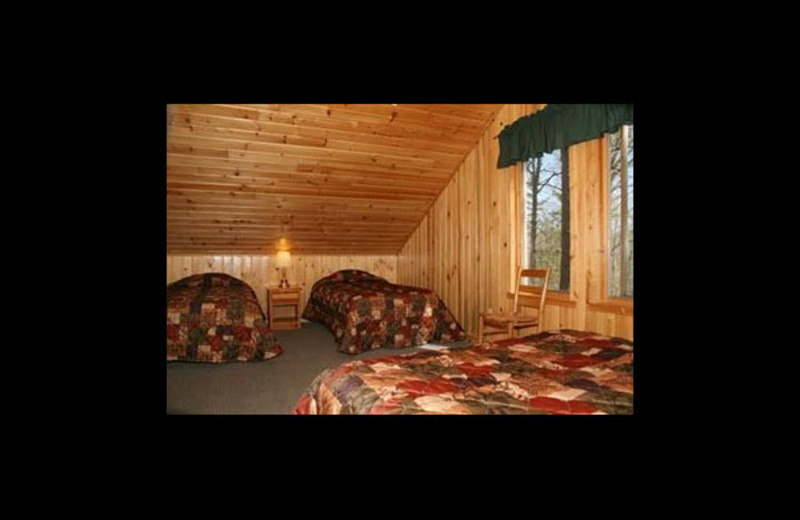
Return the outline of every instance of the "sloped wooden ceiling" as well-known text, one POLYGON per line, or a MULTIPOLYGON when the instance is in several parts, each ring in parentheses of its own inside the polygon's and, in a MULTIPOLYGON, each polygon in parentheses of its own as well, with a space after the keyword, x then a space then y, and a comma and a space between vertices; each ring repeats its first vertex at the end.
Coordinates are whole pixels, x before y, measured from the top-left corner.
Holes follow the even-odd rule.
POLYGON ((397 254, 502 105, 392 104, 359 105, 167 105, 167 253, 272 254, 283 238, 294 253, 397 254))

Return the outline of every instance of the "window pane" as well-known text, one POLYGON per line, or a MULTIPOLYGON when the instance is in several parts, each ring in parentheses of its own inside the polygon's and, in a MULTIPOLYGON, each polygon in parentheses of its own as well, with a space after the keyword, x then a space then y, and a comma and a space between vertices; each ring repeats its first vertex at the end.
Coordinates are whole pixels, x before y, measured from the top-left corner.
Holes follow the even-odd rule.
POLYGON ((608 296, 613 297, 633 297, 633 202, 634 198, 633 183, 634 146, 633 137, 633 125, 626 125, 614 134, 609 135, 609 221, 608 296))
POLYGON ((569 186, 568 154, 564 151, 558 150, 537 159, 528 160, 523 170, 524 218, 522 262, 525 268, 542 268, 548 264, 551 268, 551 277, 549 288, 555 290, 569 290, 569 192, 563 188, 569 186))

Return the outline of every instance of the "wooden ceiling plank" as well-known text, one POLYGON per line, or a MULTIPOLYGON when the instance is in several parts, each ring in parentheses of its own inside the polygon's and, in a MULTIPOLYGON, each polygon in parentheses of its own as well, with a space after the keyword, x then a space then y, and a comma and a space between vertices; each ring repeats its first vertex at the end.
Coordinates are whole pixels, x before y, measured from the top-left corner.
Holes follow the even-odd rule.
POLYGON ((317 160, 321 161, 332 160, 355 163, 382 165, 390 168, 398 166, 412 168, 421 168, 429 170, 438 170, 444 173, 459 164, 451 158, 442 159, 435 157, 403 156, 329 149, 290 145, 265 144, 257 143, 250 146, 241 145, 228 148, 221 146, 211 146, 192 143, 179 143, 177 139, 167 145, 168 153, 173 154, 209 157, 234 158, 241 158, 245 160, 257 161, 265 156, 274 158, 285 157, 293 157, 309 160, 317 160))
MULTIPOLYGON (((191 248, 167 248, 167 255, 207 255, 211 256, 224 255, 248 255, 261 256, 274 255, 276 246, 256 248, 248 247, 242 248, 228 247, 214 248, 202 246, 191 248)), ((303 255, 325 255, 332 254, 331 250, 327 248, 313 248, 305 247, 301 249, 292 249, 294 254, 303 255)), ((356 256, 365 255, 364 251, 362 247, 339 248, 335 250, 337 255, 351 255, 356 256)), ((386 255, 395 255, 396 251, 391 248, 385 247, 372 249, 366 254, 375 256, 386 255)))
POLYGON ((180 133, 184 135, 198 135, 212 137, 221 137, 251 141, 259 141, 280 143, 293 139, 300 141, 306 139, 312 143, 318 143, 326 140, 346 144, 365 144, 389 146, 419 150, 427 150, 453 154, 463 155, 468 147, 468 143, 454 144, 452 140, 432 139, 420 139, 384 136, 352 132, 344 130, 321 129, 274 122, 264 123, 259 123, 255 129, 230 128, 224 126, 224 121, 210 126, 199 121, 193 123, 181 120, 177 120, 170 124, 170 135, 180 133))
POLYGON ((430 150, 421 150, 406 146, 372 144, 368 143, 321 138, 297 138, 285 135, 281 138, 277 137, 271 142, 248 139, 240 137, 205 136, 186 131, 177 131, 170 134, 167 142, 178 144, 215 149, 266 151, 273 151, 282 148, 302 150, 309 147, 328 150, 335 152, 354 152, 359 154, 380 155, 388 157, 415 158, 425 158, 434 159, 444 162, 460 162, 463 156, 461 152, 442 152, 430 150))
POLYGON ((343 172, 359 172, 365 174, 411 176, 409 177, 420 176, 441 180, 442 184, 446 184, 450 177, 442 171, 419 168, 391 167, 378 166, 371 164, 356 164, 339 161, 322 161, 307 159, 298 159, 291 157, 277 158, 264 157, 257 161, 250 161, 234 158, 201 157, 192 155, 168 154, 168 165, 232 168, 236 170, 265 171, 280 171, 304 173, 317 173, 321 174, 343 172))
MULTIPOLYGON (((330 112, 330 118, 339 117, 346 119, 350 119, 381 122, 419 124, 428 127, 436 127, 451 128, 455 127, 476 129, 481 127, 488 119, 488 117, 473 117, 463 113, 455 114, 436 109, 421 109, 406 105, 393 106, 389 105, 335 104, 326 105, 305 105, 314 109, 322 108, 324 113, 330 112)), ((296 110, 304 110, 302 106, 296 110)))
POLYGON ((307 179, 277 178, 279 177, 263 178, 240 176, 209 176, 189 174, 173 174, 167 184, 186 183, 207 184, 224 187, 233 190, 238 190, 242 187, 248 187, 242 191, 258 190, 261 188, 281 194, 283 190, 298 190, 316 193, 321 190, 332 196, 347 195, 349 191, 355 191, 359 193, 390 193, 398 195, 411 195, 438 196, 439 191, 435 186, 414 184, 408 185, 397 184, 393 187, 389 181, 374 180, 333 180, 329 182, 323 182, 307 179))
POLYGON ((316 228, 309 228, 275 227, 277 228, 249 230, 209 229, 195 231, 184 229, 167 229, 167 236, 172 238, 187 237, 199 240, 222 238, 223 239, 235 239, 239 241, 249 240, 255 243, 263 241, 264 237, 271 235, 279 237, 284 237, 290 240, 302 238, 315 238, 321 240, 331 237, 337 242, 344 241, 348 237, 360 238, 364 243, 389 242, 396 242, 403 239, 412 230, 389 230, 379 235, 373 230, 355 229, 316 228), (364 238, 365 232, 375 236, 364 238))
POLYGON ((240 225, 242 230, 261 230, 286 229, 291 225, 293 230, 312 229, 319 229, 319 225, 330 226, 322 228, 327 230, 334 229, 351 229, 364 231, 369 230, 373 231, 384 228, 398 232, 403 231, 407 232, 412 231, 417 227, 411 222, 385 222, 369 220, 362 223, 345 222, 346 226, 341 222, 332 219, 324 224, 313 220, 298 220, 294 219, 287 222, 276 219, 274 224, 208 224, 204 221, 196 224, 184 222, 170 222, 167 227, 172 231, 182 229, 185 234, 191 234, 191 230, 184 229, 190 225, 202 226, 200 230, 208 230, 222 228, 228 229, 233 228, 238 229, 240 225))
POLYGON ((409 191, 402 192, 386 190, 382 191, 370 189, 359 189, 354 186, 349 189, 334 190, 327 187, 299 187, 283 185, 279 186, 257 185, 247 184, 235 185, 222 183, 200 182, 168 182, 167 189, 184 191, 215 192, 224 193, 233 197, 243 197, 253 194, 300 195, 316 195, 340 198, 357 198, 377 200, 421 200, 430 201, 437 194, 420 193, 409 191))
POLYGON ((169 105, 167 111, 167 247, 170 252, 226 253, 241 252, 260 254, 272 251, 279 238, 289 238, 294 252, 307 251, 322 253, 368 252, 374 254, 396 254, 463 161, 503 105, 355 105, 347 104, 253 105, 224 104, 218 105, 169 105))
POLYGON ((298 114, 280 110, 260 111, 257 119, 237 117, 233 114, 240 109, 228 107, 197 105, 189 111, 176 107, 174 117, 199 116, 207 115, 226 118, 228 123, 251 128, 257 127, 257 123, 274 121, 301 126, 317 128, 348 129, 352 131, 377 135, 413 137, 418 139, 432 137, 437 137, 443 140, 461 140, 468 145, 473 142, 473 138, 478 132, 469 128, 446 125, 431 125, 404 123, 389 124, 382 121, 333 118, 305 113, 298 114), (227 109, 231 111, 231 115, 225 116, 220 109, 227 109))
POLYGON ((233 207, 238 206, 267 209, 271 207, 290 210, 294 208, 302 209, 309 208, 316 208, 320 211, 327 209, 348 209, 364 211, 382 209, 398 211, 414 211, 426 206, 427 202, 416 200, 400 200, 390 201, 378 199, 343 197, 331 197, 323 195, 305 195, 289 196, 277 194, 254 193, 242 194, 237 197, 222 195, 218 192, 189 191, 185 192, 167 187, 167 202, 184 202, 196 206, 209 205, 222 207, 226 206, 233 207))
POLYGON ((406 109, 400 106, 359 104, 339 105, 331 104, 323 105, 303 104, 274 106, 268 105, 223 105, 229 108, 246 111, 254 110, 267 114, 276 112, 290 114, 294 116, 307 116, 317 118, 325 118, 336 120, 361 122, 371 124, 380 124, 403 125, 408 127, 439 128, 449 130, 453 128, 461 128, 475 130, 479 129, 485 121, 448 115, 429 110, 425 111, 406 109))
POLYGON ((183 156, 227 158, 249 162, 281 162, 283 158, 294 158, 298 160, 326 161, 330 160, 353 164, 379 165, 388 168, 400 166, 430 170, 448 171, 448 165, 432 159, 390 156, 326 150, 315 150, 308 147, 300 147, 292 148, 282 147, 271 150, 262 149, 258 150, 243 150, 217 149, 171 143, 167 145, 169 155, 183 156))
POLYGON ((288 210, 262 207, 224 206, 223 205, 201 206, 172 201, 167 204, 168 220, 171 216, 196 218, 237 219, 270 219, 278 217, 305 219, 312 218, 322 220, 331 218, 338 219, 343 219, 365 220, 371 218, 377 221, 397 221, 418 222, 416 214, 400 212, 388 215, 375 213, 374 209, 354 208, 330 208, 321 209, 317 206, 309 206, 305 208, 288 210))
MULTIPOLYGON (((336 230, 342 228, 341 222, 331 221, 323 223, 316 221, 299 222, 292 220, 288 222, 277 220, 273 223, 245 224, 238 223, 224 224, 216 224, 205 221, 197 222, 181 222, 169 221, 166 228, 171 231, 183 230, 191 233, 193 229, 198 233, 215 230, 224 230, 228 232, 244 233, 249 232, 260 234, 266 230, 285 229, 297 231, 320 229, 321 225, 327 230, 336 230)), ((369 230, 385 230, 389 232, 397 232, 397 234, 404 234, 413 229, 413 224, 405 223, 366 222, 362 223, 347 223, 346 229, 350 232, 361 232, 369 230)))
POLYGON ((413 211, 427 206, 427 201, 411 200, 389 200, 377 198, 359 197, 340 197, 332 198, 324 194, 307 194, 292 196, 270 193, 242 193, 231 196, 221 195, 219 191, 207 190, 197 190, 189 188, 178 189, 167 186, 167 197, 180 197, 191 200, 195 203, 217 203, 235 205, 239 203, 259 207, 272 205, 278 208, 308 207, 315 205, 321 209, 326 208, 359 207, 373 209, 382 209, 398 211, 413 211))
POLYGON ((292 119, 284 120, 275 119, 255 121, 177 112, 168 124, 168 128, 187 127, 193 131, 197 129, 242 132, 253 132, 257 135, 265 135, 269 134, 306 136, 315 137, 335 136, 344 140, 360 142, 368 139, 388 141, 393 143, 419 146, 426 143, 453 148, 465 149, 465 154, 472 141, 472 135, 449 135, 442 131, 416 132, 408 132, 399 127, 378 126, 351 124, 338 121, 323 120, 317 121, 301 119, 299 123, 292 119))
POLYGON ((250 179, 256 181, 260 180, 283 179, 301 181, 309 181, 324 185, 327 182, 358 182, 384 184, 389 183, 409 186, 430 187, 440 192, 443 181, 437 178, 432 178, 420 173, 408 174, 366 173, 356 170, 351 170, 313 171, 298 171, 294 170, 282 171, 276 169, 256 169, 232 167, 230 166, 211 168, 199 166, 169 165, 167 169, 167 181, 188 175, 211 178, 219 178, 244 181, 250 179))
POLYGON ((345 157, 341 154, 302 154, 286 152, 262 152, 215 150, 185 147, 178 145, 168 145, 168 162, 173 158, 200 159, 199 165, 210 159, 214 159, 222 161, 234 161, 244 164, 252 165, 259 164, 279 164, 290 165, 313 164, 323 166, 329 165, 361 168, 378 169, 382 171, 391 171, 396 168, 414 169, 445 177, 449 170, 443 164, 428 160, 387 158, 378 156, 351 156, 345 157))
POLYGON ((402 104, 399 106, 421 110, 434 111, 440 113, 451 115, 456 115, 466 117, 470 117, 477 120, 486 121, 490 120, 499 110, 504 105, 482 105, 460 104, 402 104))

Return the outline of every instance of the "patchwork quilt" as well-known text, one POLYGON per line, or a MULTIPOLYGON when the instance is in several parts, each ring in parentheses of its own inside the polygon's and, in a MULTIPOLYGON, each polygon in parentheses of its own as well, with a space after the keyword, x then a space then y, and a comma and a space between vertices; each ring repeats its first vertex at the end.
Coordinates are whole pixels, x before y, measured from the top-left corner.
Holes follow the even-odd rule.
POLYGON ((350 354, 383 347, 403 348, 421 345, 429 341, 446 342, 467 339, 464 331, 445 305, 432 290, 393 284, 384 279, 363 271, 355 270, 343 270, 317 281, 312 288, 303 318, 323 323, 334 335, 339 345, 338 350, 350 354))
POLYGON ((261 361, 273 358, 282 353, 282 349, 270 329, 252 288, 244 282, 226 274, 218 273, 207 273, 187 277, 167 285, 167 361, 178 361, 220 363, 235 361, 261 361))
POLYGON ((514 338, 463 349, 450 348, 350 362, 324 372, 317 377, 296 404, 293 414, 633 414, 633 345, 630 341, 587 332, 564 329, 539 333, 523 338, 514 338))

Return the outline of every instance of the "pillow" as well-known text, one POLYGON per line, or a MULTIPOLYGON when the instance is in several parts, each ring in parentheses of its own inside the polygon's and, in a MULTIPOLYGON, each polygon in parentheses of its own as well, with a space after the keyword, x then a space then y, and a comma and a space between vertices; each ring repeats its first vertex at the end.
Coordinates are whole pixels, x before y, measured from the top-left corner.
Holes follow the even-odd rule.
POLYGON ((167 285, 167 287, 196 287, 200 286, 207 287, 218 287, 245 286, 249 287, 245 282, 225 273, 202 273, 204 274, 191 275, 167 285))
POLYGON ((334 273, 323 279, 324 280, 335 282, 349 282, 366 280, 369 281, 385 281, 385 279, 364 271, 352 269, 347 270, 341 270, 334 273))

